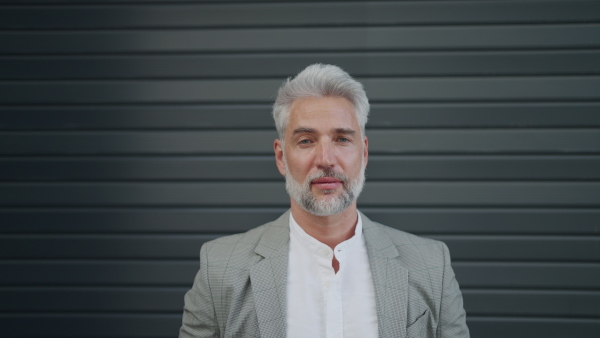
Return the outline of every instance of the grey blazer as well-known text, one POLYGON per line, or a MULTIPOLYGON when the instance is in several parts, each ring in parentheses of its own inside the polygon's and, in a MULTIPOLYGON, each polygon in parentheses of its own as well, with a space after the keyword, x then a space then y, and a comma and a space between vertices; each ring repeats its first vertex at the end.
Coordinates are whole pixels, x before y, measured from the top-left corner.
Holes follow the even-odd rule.
MULTIPOLYGON (((284 338, 286 334, 286 284, 289 246, 289 210, 278 219, 244 233, 220 238, 204 244, 200 251, 200 269, 196 276, 193 286, 186 294, 182 326, 178 337, 261 337, 284 338)), ((379 337, 469 337, 461 293, 450 263, 450 257, 446 245, 441 242, 422 238, 373 222, 362 214, 363 230, 375 287, 379 337)))

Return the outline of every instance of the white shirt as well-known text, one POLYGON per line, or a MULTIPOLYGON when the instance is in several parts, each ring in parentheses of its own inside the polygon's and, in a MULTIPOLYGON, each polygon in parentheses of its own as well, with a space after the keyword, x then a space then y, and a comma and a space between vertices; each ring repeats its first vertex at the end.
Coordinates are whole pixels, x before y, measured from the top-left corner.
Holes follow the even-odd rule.
POLYGON ((378 337, 378 326, 373 281, 365 243, 362 234, 362 221, 359 213, 354 236, 336 246, 334 250, 307 234, 296 222, 290 212, 290 243, 287 279, 287 338, 319 338, 349 338, 358 337, 363 338, 378 337), (336 275, 332 266, 334 254, 340 265, 336 275))

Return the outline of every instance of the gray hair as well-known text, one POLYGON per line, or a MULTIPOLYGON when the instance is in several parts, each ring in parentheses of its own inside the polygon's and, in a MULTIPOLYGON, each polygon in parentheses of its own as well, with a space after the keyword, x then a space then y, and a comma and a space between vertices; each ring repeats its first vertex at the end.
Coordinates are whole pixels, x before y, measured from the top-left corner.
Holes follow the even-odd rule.
POLYGON ((337 66, 333 65, 314 64, 307 67, 294 78, 288 78, 279 89, 277 97, 272 112, 279 138, 283 141, 288 123, 291 107, 295 100, 307 97, 342 97, 347 99, 353 104, 357 120, 363 136, 365 135, 365 126, 367 122, 370 106, 362 84, 354 79, 346 72, 337 66))

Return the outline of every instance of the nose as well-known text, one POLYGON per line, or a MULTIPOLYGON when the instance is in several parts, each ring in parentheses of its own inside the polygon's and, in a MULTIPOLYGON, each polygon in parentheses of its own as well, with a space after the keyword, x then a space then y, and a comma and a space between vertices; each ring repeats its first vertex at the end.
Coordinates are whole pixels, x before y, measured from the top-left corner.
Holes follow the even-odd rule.
POLYGON ((316 155, 316 166, 319 168, 333 168, 335 164, 335 158, 334 149, 333 145, 328 142, 322 142, 316 149, 317 154, 316 155))

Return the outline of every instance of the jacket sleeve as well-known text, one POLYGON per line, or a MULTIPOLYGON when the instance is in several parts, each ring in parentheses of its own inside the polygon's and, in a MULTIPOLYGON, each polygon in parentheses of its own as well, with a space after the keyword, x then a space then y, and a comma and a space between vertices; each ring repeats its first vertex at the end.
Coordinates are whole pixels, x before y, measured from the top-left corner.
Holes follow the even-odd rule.
POLYGON ((215 309, 208 276, 208 252, 207 243, 200 249, 200 268, 195 278, 193 286, 186 294, 184 300, 184 307, 182 325, 180 329, 179 338, 220 337, 220 330, 217 322, 215 309))
POLYGON ((444 259, 444 271, 443 275, 441 300, 439 318, 436 336, 438 338, 466 338, 470 337, 468 328, 466 324, 466 314, 463 305, 463 300, 461 292, 453 270, 451 264, 449 250, 445 244, 441 242, 444 259))

